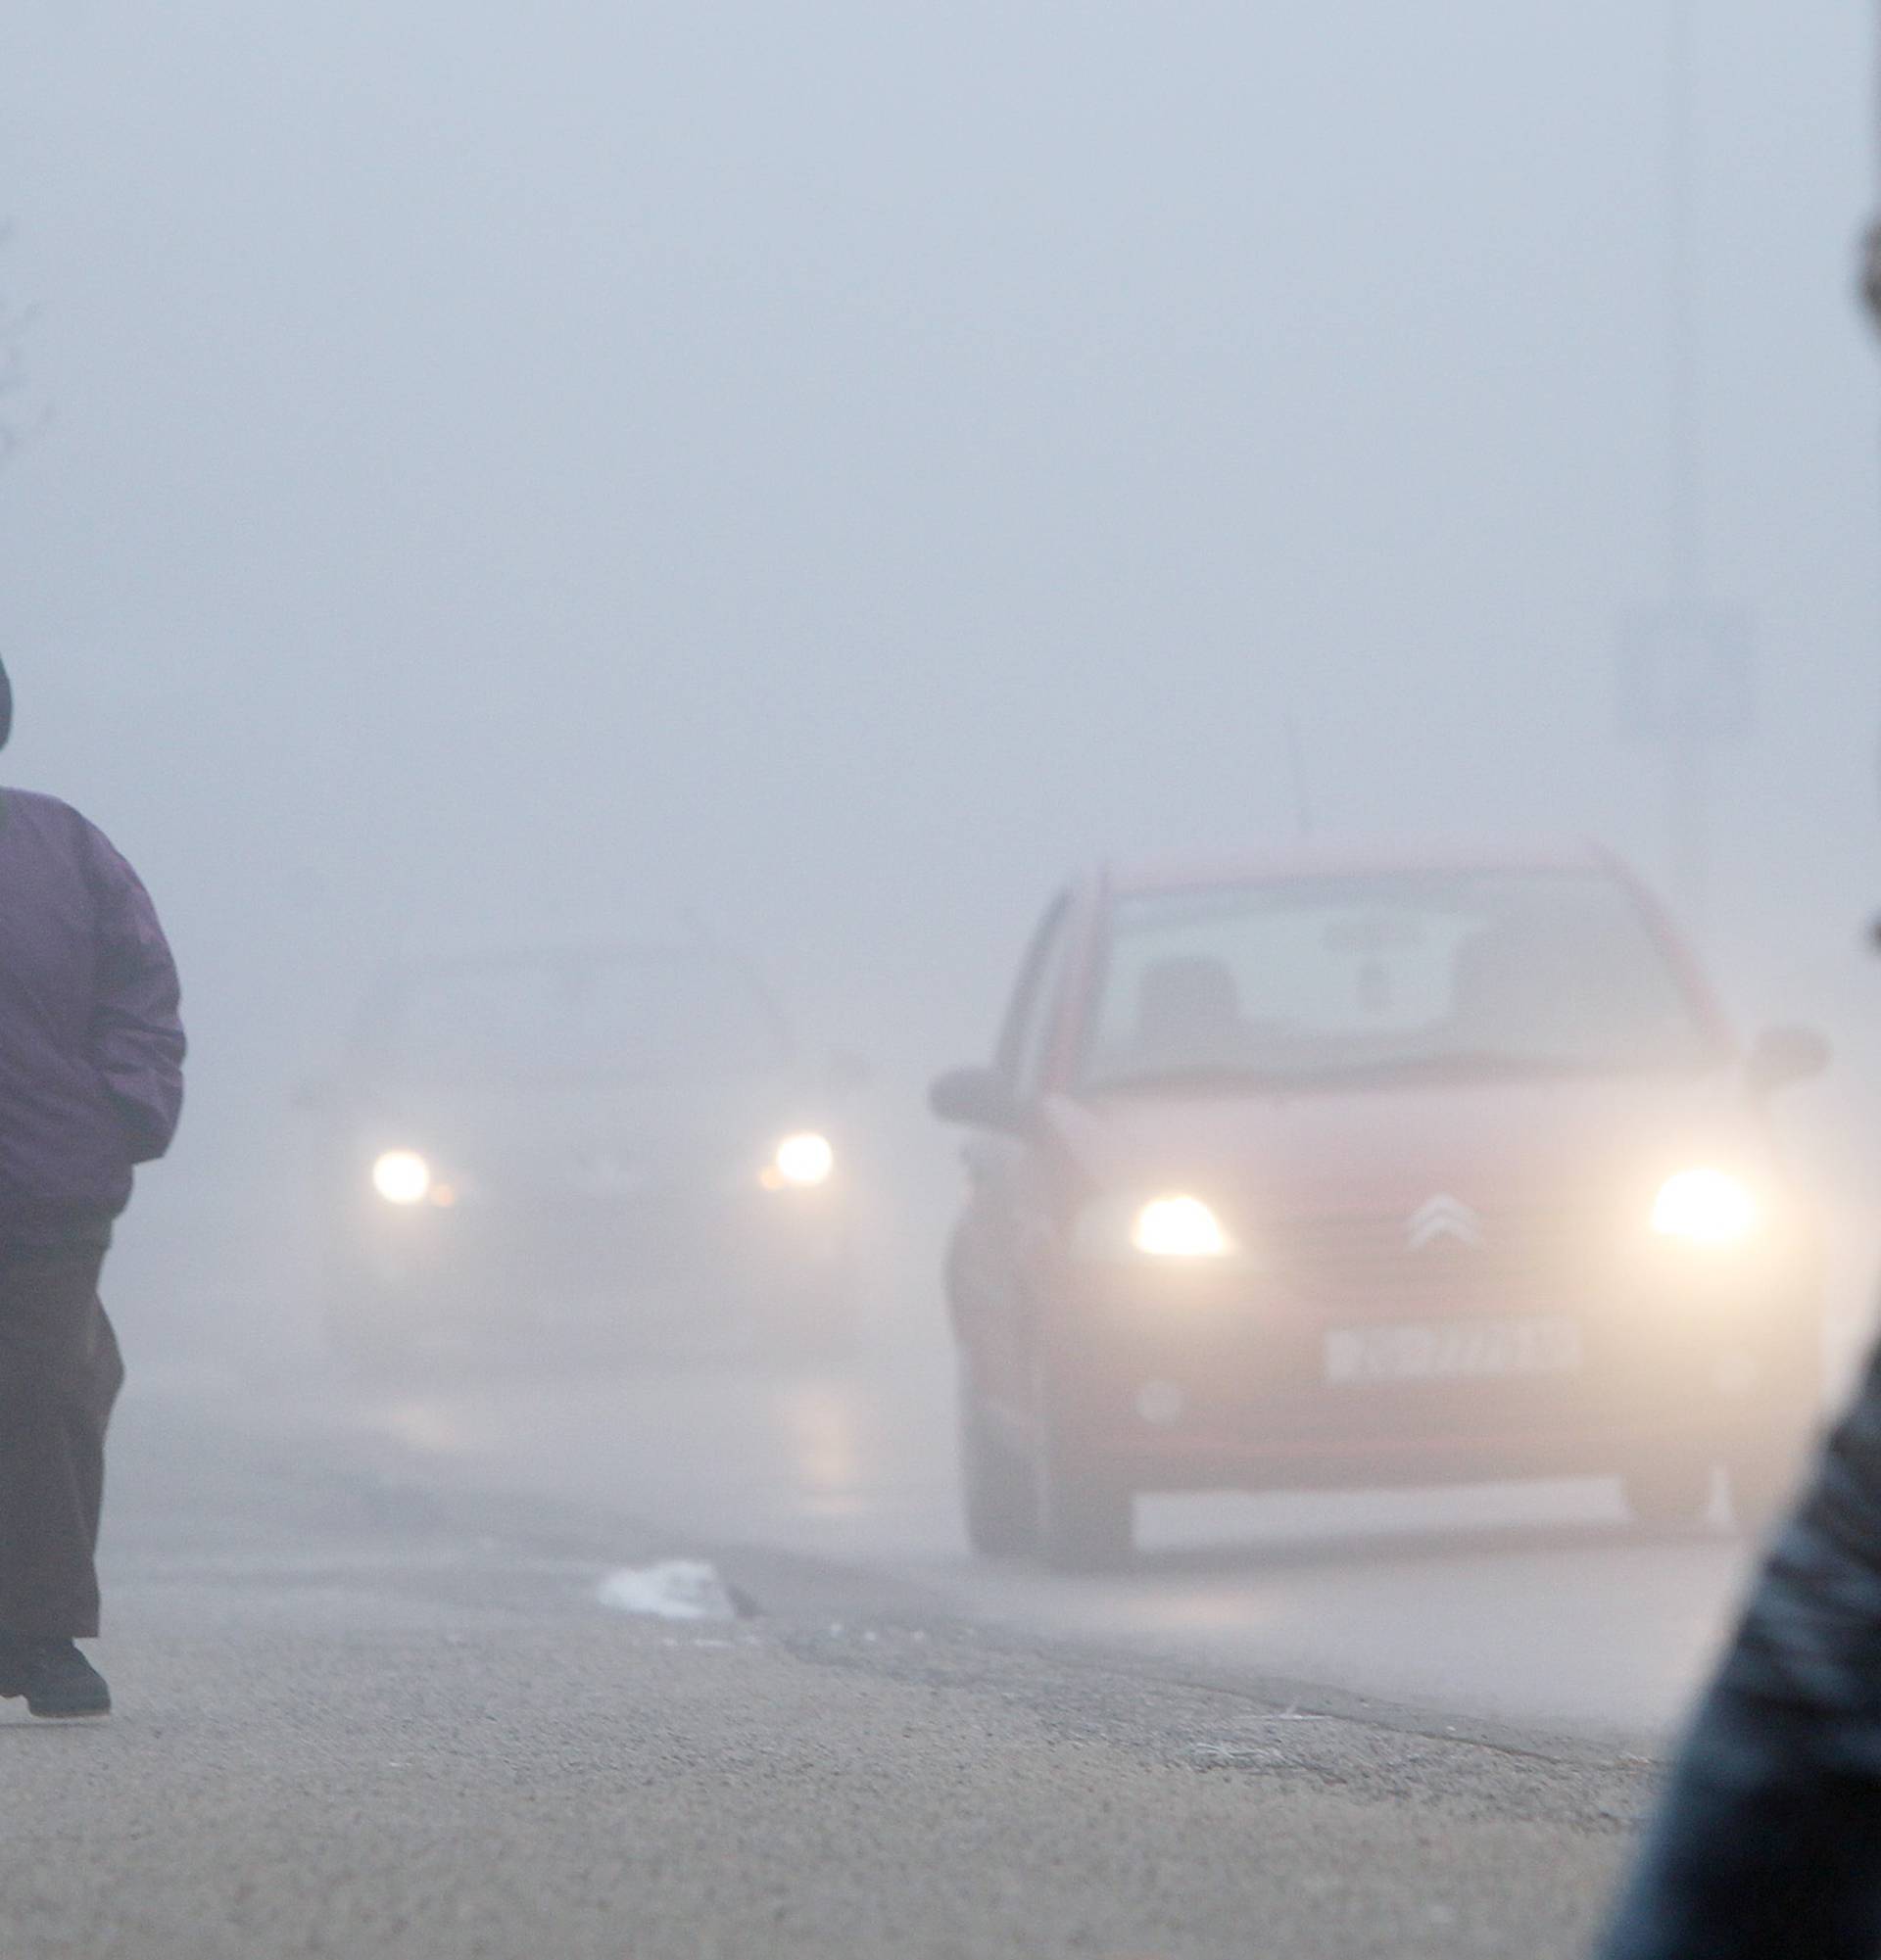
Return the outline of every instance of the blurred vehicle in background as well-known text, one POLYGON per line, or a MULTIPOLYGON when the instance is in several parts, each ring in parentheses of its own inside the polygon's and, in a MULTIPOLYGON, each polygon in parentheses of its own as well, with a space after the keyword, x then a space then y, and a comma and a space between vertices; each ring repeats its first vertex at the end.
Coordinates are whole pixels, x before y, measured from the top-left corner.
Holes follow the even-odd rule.
POLYGON ((773 998, 744 960, 698 939, 655 944, 546 946, 409 963, 388 974, 364 1003, 340 1074, 311 1097, 322 1117, 327 1324, 335 1350, 361 1370, 400 1369, 430 1356, 506 1354, 553 1362, 655 1337, 746 1338, 766 1353, 825 1352, 849 1340, 856 1313, 848 1168, 838 1143, 839 1116, 860 1082, 860 1065, 806 1066, 773 998))
POLYGON ((1821 1399, 1821 1289, 1813 1220, 1779 1168, 1764 1106, 1772 1090, 1826 1066, 1826 1045, 1805 1029, 1771 1032, 1746 1057, 1667 918, 1616 863, 1591 851, 1498 858, 1399 853, 1100 870, 1054 899, 1027 953, 993 1065, 941 1076, 931 1099, 941 1119, 971 1126, 969 1196, 948 1255, 967 1527, 977 1550, 1090 1566, 1128 1555, 1137 1492, 1450 1481, 1618 1471, 1636 1516, 1658 1524, 1700 1519, 1722 1465, 1741 1520, 1761 1520, 1787 1490, 1821 1399))

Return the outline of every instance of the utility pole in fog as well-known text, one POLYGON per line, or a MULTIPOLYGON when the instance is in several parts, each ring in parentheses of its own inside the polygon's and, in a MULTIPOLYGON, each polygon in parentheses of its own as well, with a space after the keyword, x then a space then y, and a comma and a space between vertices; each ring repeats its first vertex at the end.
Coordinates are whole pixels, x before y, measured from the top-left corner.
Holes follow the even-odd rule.
POLYGON ((1724 739, 1747 733, 1753 715, 1751 640, 1747 621, 1740 614, 1706 601, 1699 407, 1699 335, 1696 262, 1696 60, 1694 0, 1666 0, 1667 81, 1664 151, 1665 245, 1667 454, 1665 598, 1630 615, 1621 633, 1621 732, 1658 751, 1664 780, 1672 888, 1691 927, 1701 932, 1709 922, 1712 868, 1712 756, 1724 739))
POLYGON ((1665 161, 1668 434, 1669 438, 1667 562, 1669 594, 1674 603, 1695 604, 1703 578, 1698 440, 1697 303, 1694 247, 1695 202, 1695 88, 1692 0, 1668 0, 1670 19, 1665 161))
MULTIPOLYGON (((1703 578, 1698 411, 1698 332, 1695 259, 1695 95, 1693 0, 1669 0, 1670 19, 1666 156, 1667 283, 1668 502, 1667 563, 1669 603, 1674 612, 1697 613, 1703 578)), ((1673 884, 1696 931, 1709 924, 1712 868, 1711 777, 1707 744, 1694 724, 1668 729, 1664 738, 1673 884)))
MULTIPOLYGON (((5 290, 0 288, 0 399, 16 395, 24 385, 23 338, 30 315, 9 305, 5 290)), ((0 411, 0 459, 4 459, 18 447, 23 438, 20 426, 10 415, 0 411)), ((8 244, 10 233, 6 226, 0 226, 0 248, 8 244)))
MULTIPOLYGON (((1881 330, 1881 203, 1869 213, 1862 246, 1859 287, 1871 329, 1881 330)), ((1871 127, 1875 137, 1874 161, 1877 189, 1881 189, 1881 6, 1878 6, 1875 50, 1875 115, 1871 127)), ((1876 937, 1881 940, 1881 925, 1876 925, 1876 937)))

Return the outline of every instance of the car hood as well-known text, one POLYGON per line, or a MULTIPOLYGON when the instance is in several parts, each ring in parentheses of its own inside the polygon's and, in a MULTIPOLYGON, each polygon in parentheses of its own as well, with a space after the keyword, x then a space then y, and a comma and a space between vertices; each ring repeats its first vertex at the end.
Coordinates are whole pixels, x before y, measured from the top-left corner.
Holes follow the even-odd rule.
POLYGON ((1643 1186, 1650 1191, 1673 1171, 1702 1162, 1765 1175, 1768 1148, 1734 1068, 1703 1075, 1479 1081, 1252 1095, 1139 1095, 1051 1100, 1045 1113, 1051 1129, 1092 1188, 1133 1193, 1179 1189, 1296 1215, 1413 1210, 1439 1194, 1484 1211, 1643 1186))
POLYGON ((547 1089, 385 1085, 362 1096, 362 1119, 380 1147, 413 1147, 435 1156, 441 1167, 460 1171, 531 1168, 556 1179, 561 1167, 638 1166, 667 1170, 764 1163, 780 1138, 796 1127, 822 1126, 821 1098, 791 1077, 780 1076, 726 1082, 670 1083, 605 1082, 547 1089))

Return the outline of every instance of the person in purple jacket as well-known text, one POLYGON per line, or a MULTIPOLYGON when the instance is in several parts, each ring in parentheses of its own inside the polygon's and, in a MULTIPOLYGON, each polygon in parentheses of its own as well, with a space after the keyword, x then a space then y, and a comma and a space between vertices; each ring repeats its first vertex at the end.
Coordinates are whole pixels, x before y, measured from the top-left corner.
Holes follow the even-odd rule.
MULTIPOLYGON (((99 1633, 99 1592, 95 1566, 108 1420, 124 1373, 115 1337, 97 1293, 115 1220, 130 1199, 134 1167, 166 1153, 180 1116, 185 1046, 174 964, 145 886, 100 832, 74 810, 54 798, 0 788, 0 1697, 24 1699, 33 1716, 71 1719, 109 1714, 108 1685, 73 1643, 99 1633)), ((12 731, 12 687, 0 666, 0 746, 12 731)))

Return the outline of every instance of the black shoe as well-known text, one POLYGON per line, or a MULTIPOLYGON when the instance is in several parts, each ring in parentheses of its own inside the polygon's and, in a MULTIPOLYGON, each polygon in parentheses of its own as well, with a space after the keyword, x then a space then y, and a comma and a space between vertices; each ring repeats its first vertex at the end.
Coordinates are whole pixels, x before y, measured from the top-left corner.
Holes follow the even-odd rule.
POLYGON ((35 1717, 58 1720, 95 1719, 110 1715, 112 1703, 108 1684, 71 1640, 0 1635, 0 1698, 25 1698, 29 1713, 35 1717))

